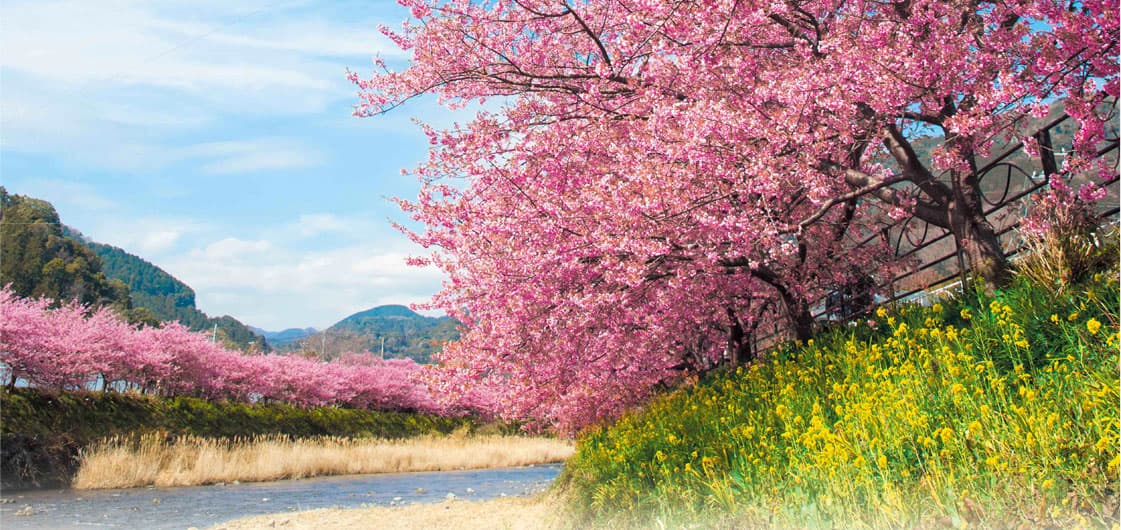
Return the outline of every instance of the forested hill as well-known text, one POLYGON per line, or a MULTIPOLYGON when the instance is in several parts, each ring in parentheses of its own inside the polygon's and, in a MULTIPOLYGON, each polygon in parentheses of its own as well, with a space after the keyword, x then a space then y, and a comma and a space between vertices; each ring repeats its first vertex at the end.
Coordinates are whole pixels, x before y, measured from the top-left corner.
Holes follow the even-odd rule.
POLYGON ((8 285, 17 296, 52 299, 62 304, 74 300, 89 306, 111 306, 129 322, 152 324, 162 321, 177 320, 195 331, 211 331, 217 323, 219 337, 229 345, 241 349, 269 350, 267 342, 233 317, 210 318, 195 307, 195 293, 191 288, 158 267, 121 249, 90 241, 79 232, 63 224, 55 208, 47 201, 8 192, 0 186, 0 285, 8 285))
POLYGON ((239 349, 252 349, 266 351, 271 349, 265 338, 255 333, 247 326, 231 316, 210 317, 195 306, 195 293, 192 288, 157 266, 118 247, 89 241, 79 234, 73 234, 87 245, 102 260, 104 273, 109 277, 123 282, 130 288, 133 305, 146 308, 160 321, 176 320, 195 331, 212 331, 217 323, 219 338, 239 349))
POLYGON ((458 339, 457 322, 449 317, 430 317, 419 314, 402 305, 385 305, 366 310, 349 316, 325 330, 288 345, 283 349, 302 350, 328 360, 346 351, 368 351, 378 354, 384 353, 385 358, 411 358, 421 363, 432 362, 432 354, 440 350, 445 342, 458 339))
POLYGON ((95 306, 111 305, 132 321, 145 320, 145 315, 132 312, 128 287, 121 282, 112 280, 102 269, 102 262, 89 248, 65 235, 56 210, 49 202, 25 196, 9 194, 4 187, 0 187, 0 285, 8 285, 17 296, 52 299, 60 303, 75 300, 83 304, 95 306))

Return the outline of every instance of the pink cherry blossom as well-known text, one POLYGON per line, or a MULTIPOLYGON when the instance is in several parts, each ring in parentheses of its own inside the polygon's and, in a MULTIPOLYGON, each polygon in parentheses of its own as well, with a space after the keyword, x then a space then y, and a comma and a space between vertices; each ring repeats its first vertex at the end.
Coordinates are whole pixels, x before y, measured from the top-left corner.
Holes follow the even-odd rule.
POLYGON ((1078 172, 1094 156, 1110 116, 1107 99, 1118 95, 1118 3, 1028 0, 992 3, 938 0, 895 2, 812 0, 781 2, 626 0, 571 2, 536 0, 399 0, 416 18, 388 35, 412 60, 405 70, 391 71, 380 57, 372 77, 348 74, 359 90, 358 116, 376 116, 425 93, 453 109, 493 101, 469 121, 444 130, 424 128, 430 142, 429 158, 412 172, 424 185, 417 199, 398 201, 404 212, 425 227, 410 237, 432 252, 413 263, 438 266, 449 278, 429 307, 445 309, 465 323, 465 337, 442 352, 441 394, 463 398, 474 388, 489 388, 503 413, 573 429, 617 415, 686 371, 704 370, 729 358, 745 360, 747 337, 779 326, 804 339, 810 331, 809 307, 831 288, 881 278, 898 265, 880 245, 859 245, 889 221, 914 216, 950 231, 990 286, 1008 281, 1008 265, 972 174, 975 158, 989 155, 995 139, 1033 134, 1032 122, 1059 100, 1080 127, 1065 169, 1078 172), (942 137, 929 162, 914 149, 920 136, 942 137))

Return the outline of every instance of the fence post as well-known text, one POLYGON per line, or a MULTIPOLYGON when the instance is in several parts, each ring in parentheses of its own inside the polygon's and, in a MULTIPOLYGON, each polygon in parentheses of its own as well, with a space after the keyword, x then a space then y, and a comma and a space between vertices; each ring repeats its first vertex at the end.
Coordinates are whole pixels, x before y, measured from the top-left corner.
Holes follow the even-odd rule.
POLYGON ((1045 176, 1049 177, 1058 172, 1058 167, 1050 134, 1049 129, 1042 129, 1034 135, 1038 144, 1041 163, 1045 176))

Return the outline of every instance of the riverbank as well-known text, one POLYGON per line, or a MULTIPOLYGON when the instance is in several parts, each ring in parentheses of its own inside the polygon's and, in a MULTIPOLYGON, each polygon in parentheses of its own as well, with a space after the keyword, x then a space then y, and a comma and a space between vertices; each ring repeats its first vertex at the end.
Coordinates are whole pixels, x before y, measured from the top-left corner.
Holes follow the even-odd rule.
POLYGON ((562 504, 553 496, 547 493, 531 497, 510 497, 474 502, 450 500, 434 504, 422 504, 399 507, 383 507, 352 509, 323 509, 292 513, 272 514, 245 518, 216 525, 211 530, 249 530, 283 528, 287 530, 347 530, 355 528, 431 529, 466 530, 500 529, 519 530, 544 530, 562 527, 562 504))
POLYGON ((79 451, 105 439, 122 436, 138 436, 158 432, 174 439, 191 436, 232 440, 267 435, 281 435, 293 438, 334 437, 397 439, 483 429, 498 433, 508 433, 512 429, 502 425, 486 425, 467 417, 453 418, 403 412, 355 409, 339 407, 302 408, 280 403, 231 403, 184 397, 168 398, 127 392, 71 391, 61 392, 30 388, 0 389, 0 488, 5 490, 68 486, 77 470, 79 451))
POLYGON ((501 468, 564 462, 575 451, 572 442, 558 439, 499 435, 483 436, 427 436, 400 440, 323 437, 296 439, 273 435, 234 440, 191 437, 169 440, 164 436, 156 434, 127 438, 115 438, 98 443, 83 451, 73 485, 77 489, 186 486, 232 482, 258 482, 335 475, 501 468))

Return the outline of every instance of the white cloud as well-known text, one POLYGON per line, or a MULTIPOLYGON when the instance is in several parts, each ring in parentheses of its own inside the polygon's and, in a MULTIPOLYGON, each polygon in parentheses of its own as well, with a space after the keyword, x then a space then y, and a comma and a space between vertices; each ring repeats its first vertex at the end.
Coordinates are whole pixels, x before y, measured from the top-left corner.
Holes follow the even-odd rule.
POLYGON ((291 21, 279 16, 284 11, 265 7, 246 12, 237 8, 236 3, 215 4, 215 8, 183 10, 161 8, 150 2, 116 2, 113 6, 74 0, 51 2, 5 2, 0 13, 5 22, 0 45, 6 52, 0 62, 4 67, 31 74, 52 82, 87 87, 90 83, 133 84, 187 88, 221 87, 234 88, 291 86, 301 88, 324 89, 331 83, 310 73, 308 67, 335 64, 341 81, 343 62, 322 60, 329 57, 357 60, 379 53, 392 57, 401 53, 378 33, 373 23, 342 23, 313 18, 291 21))
POLYGON ((145 255, 150 255, 163 252, 169 250, 179 241, 183 234, 181 231, 172 229, 170 230, 156 230, 140 235, 136 245, 138 251, 145 255))
POLYGON ((230 174, 247 173, 268 170, 298 169, 316 166, 323 161, 323 154, 294 140, 271 138, 213 142, 198 144, 181 149, 175 158, 203 160, 202 171, 209 174, 230 174))
POLYGON ((319 213, 317 214, 301 214, 295 225, 295 230, 301 237, 310 237, 326 233, 344 233, 354 229, 354 222, 349 222, 336 214, 326 213, 319 213))
MULTIPOLYGON (((88 183, 50 178, 33 178, 21 183, 19 189, 8 189, 9 192, 33 197, 45 200, 52 203, 58 210, 64 211, 73 209, 80 210, 104 211, 116 209, 118 205, 116 201, 98 192, 96 188, 88 183)), ((67 222, 64 216, 63 221, 67 222)))
POLYGON ((91 220, 79 219, 72 220, 61 211, 65 223, 73 225, 94 241, 119 247, 126 251, 158 264, 162 258, 182 253, 183 249, 190 248, 195 240, 205 237, 214 232, 217 228, 205 222, 186 218, 161 216, 145 216, 128 218, 117 215, 100 216, 91 220))
MULTIPOLYGON (((353 99, 354 89, 345 78, 345 67, 366 64, 373 54, 395 50, 377 31, 375 20, 333 20, 311 13, 298 3, 257 2, 246 7, 240 2, 169 2, 120 1, 111 3, 70 0, 50 2, 0 2, 0 50, 0 115, 0 147, 21 152, 58 154, 77 163, 112 169, 148 170, 160 168, 176 159, 165 155, 175 135, 235 121, 238 116, 295 116, 321 112, 330 105, 353 99)), ((206 166, 204 170, 220 174, 313 165, 317 159, 304 150, 278 156, 241 155, 206 166)))
POLYGON ((273 247, 270 242, 262 240, 248 241, 230 237, 217 241, 206 246, 203 250, 193 252, 191 256, 210 261, 215 260, 221 260, 239 262, 255 256, 261 256, 267 254, 273 247))
POLYGON ((296 252, 269 241, 224 238, 185 254, 164 260, 159 265, 197 290, 200 309, 212 314, 231 314, 245 322, 268 329, 311 326, 326 327, 352 313, 381 304, 407 304, 427 301, 440 287, 443 276, 437 269, 409 267, 404 261, 411 251, 399 243, 393 248, 356 245, 320 252, 296 252))

